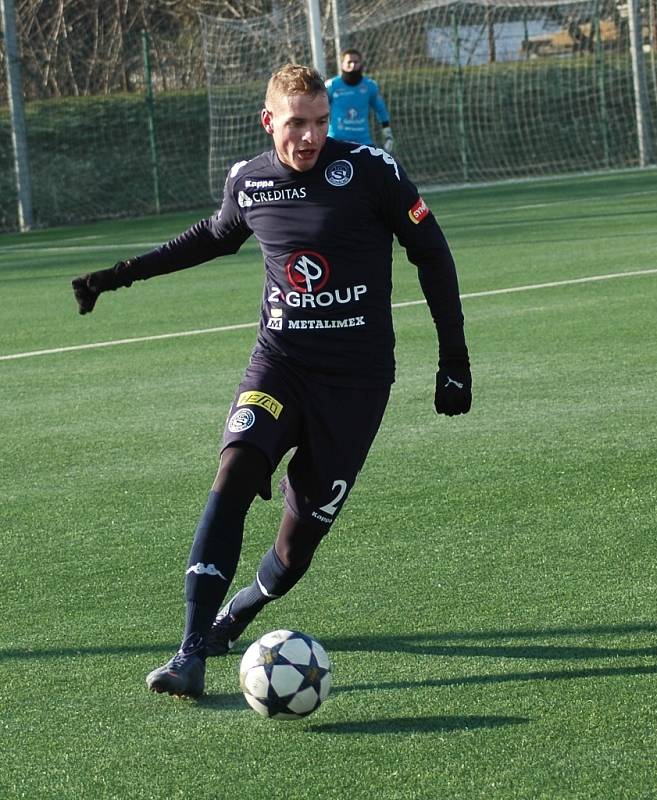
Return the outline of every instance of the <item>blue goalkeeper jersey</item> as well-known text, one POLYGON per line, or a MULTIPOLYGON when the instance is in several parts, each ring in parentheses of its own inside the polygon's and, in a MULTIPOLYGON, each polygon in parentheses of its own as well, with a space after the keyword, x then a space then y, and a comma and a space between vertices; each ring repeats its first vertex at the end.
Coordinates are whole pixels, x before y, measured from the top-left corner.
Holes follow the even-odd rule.
POLYGON ((378 86, 374 80, 364 77, 355 85, 351 85, 345 82, 342 77, 336 76, 325 82, 331 107, 330 114, 329 136, 336 139, 350 141, 368 145, 373 143, 373 138, 370 131, 369 119, 370 109, 374 111, 380 123, 389 122, 389 113, 378 86))

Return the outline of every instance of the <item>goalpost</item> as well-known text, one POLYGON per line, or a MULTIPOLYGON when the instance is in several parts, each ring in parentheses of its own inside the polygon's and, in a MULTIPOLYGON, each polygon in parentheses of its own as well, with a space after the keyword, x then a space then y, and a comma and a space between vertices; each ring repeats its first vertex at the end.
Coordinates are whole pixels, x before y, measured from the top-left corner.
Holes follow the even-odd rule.
MULTIPOLYGON (((377 80, 389 107, 398 157, 414 180, 425 185, 463 184, 642 166, 641 142, 637 134, 629 14, 613 0, 573 0, 564 3, 545 0, 404 0, 373 0, 367 3, 341 0, 340 7, 349 11, 336 18, 324 4, 322 36, 329 75, 336 69, 335 41, 364 51, 366 73, 377 80)), ((201 16, 210 105, 210 183, 213 196, 218 199, 227 169, 235 160, 251 156, 270 146, 256 119, 265 83, 274 68, 288 60, 312 63, 305 3, 275 4, 276 12, 253 20, 229 21, 201 16)), ((645 0, 644 23, 640 28, 647 63, 643 112, 648 133, 657 125, 657 92, 655 63, 656 27, 645 12, 654 9, 655 0, 645 0)))

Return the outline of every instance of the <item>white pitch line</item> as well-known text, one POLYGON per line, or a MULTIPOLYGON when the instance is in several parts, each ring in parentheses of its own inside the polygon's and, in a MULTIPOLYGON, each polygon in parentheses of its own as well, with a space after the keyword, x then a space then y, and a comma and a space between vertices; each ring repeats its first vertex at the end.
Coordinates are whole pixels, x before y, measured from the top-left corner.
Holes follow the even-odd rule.
MULTIPOLYGON (((649 275, 657 273, 657 268, 606 274, 594 276, 528 285, 461 294, 462 299, 476 298, 534 290, 546 288, 551 288, 614 279, 623 277, 649 275)), ((417 300, 393 304, 396 308, 420 304, 426 302, 423 300, 417 300)))
POLYGON ((62 347, 49 349, 25 352, 0 356, 0 361, 24 358, 43 355, 57 354, 67 352, 106 347, 117 345, 151 341, 212 333, 223 332, 256 327, 258 323, 253 322, 202 329, 130 338, 62 347))
MULTIPOLYGON (((257 327, 258 322, 251 322, 210 328, 185 331, 99 342, 18 353, 0 356, 0 361, 12 360, 44 355, 48 355, 127 344, 160 340, 205 334, 233 331, 257 327)), ((461 294, 461 299, 468 299, 492 296, 601 281, 634 276, 657 274, 657 268, 614 273, 571 279, 475 292, 461 294)), ((418 300, 392 303, 393 309, 424 304, 426 300, 418 300)))
POLYGON ((162 242, 137 242, 127 245, 123 243, 83 244, 46 245, 42 246, 28 242, 11 245, 7 245, 0 248, 0 256, 9 253, 19 253, 23 255, 37 254, 90 253, 107 250, 121 250, 127 252, 129 248, 136 250, 146 251, 157 247, 162 242))

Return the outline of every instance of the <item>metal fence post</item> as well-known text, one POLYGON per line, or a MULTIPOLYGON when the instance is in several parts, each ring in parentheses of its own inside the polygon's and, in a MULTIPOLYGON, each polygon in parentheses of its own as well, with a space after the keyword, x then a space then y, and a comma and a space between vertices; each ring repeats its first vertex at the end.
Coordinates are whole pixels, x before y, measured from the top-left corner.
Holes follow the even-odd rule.
POLYGON ((33 226, 32 192, 31 187, 25 119, 22 90, 20 59, 17 43, 15 9, 13 0, 0 0, 0 9, 4 34, 7 79, 15 178, 17 191, 17 205, 19 228, 21 232, 29 231, 33 226))

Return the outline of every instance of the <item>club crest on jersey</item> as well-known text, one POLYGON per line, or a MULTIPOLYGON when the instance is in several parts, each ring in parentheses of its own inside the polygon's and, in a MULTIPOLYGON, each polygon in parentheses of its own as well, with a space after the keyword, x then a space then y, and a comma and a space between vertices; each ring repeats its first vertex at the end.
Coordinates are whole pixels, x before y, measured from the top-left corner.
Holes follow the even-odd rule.
POLYGON ((252 427, 255 422, 255 414, 251 409, 243 408, 234 413, 230 419, 228 425, 229 432, 238 433, 244 431, 252 427))
POLYGON ((337 187, 341 187, 347 185, 351 180, 353 176, 353 166, 349 161, 341 159, 333 162, 326 167, 325 172, 325 178, 330 185, 337 187))
POLYGON ((317 293, 327 283, 330 272, 328 261, 319 253, 309 250, 303 250, 292 253, 285 264, 289 284, 301 293, 317 293))

